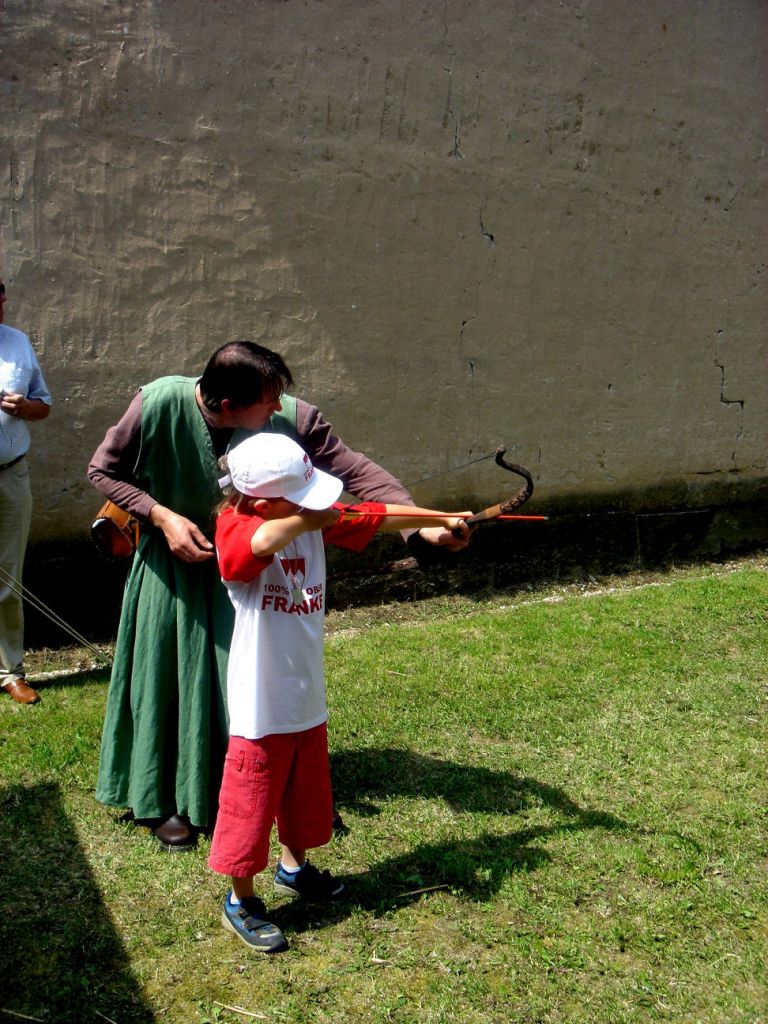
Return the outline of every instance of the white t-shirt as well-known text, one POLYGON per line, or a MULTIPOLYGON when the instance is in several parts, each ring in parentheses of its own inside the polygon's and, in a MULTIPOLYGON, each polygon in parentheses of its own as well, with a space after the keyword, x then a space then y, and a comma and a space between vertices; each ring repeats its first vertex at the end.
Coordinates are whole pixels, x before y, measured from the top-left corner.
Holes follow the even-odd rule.
POLYGON ((270 734, 305 731, 322 723, 327 719, 323 665, 323 635, 326 589, 325 543, 362 551, 381 524, 385 507, 379 503, 364 503, 354 508, 367 514, 340 522, 324 531, 311 531, 300 535, 282 551, 266 558, 255 558, 250 547, 252 537, 264 520, 257 516, 226 509, 217 520, 216 545, 220 570, 235 610, 235 622, 228 663, 227 690, 230 735, 256 739, 270 734))

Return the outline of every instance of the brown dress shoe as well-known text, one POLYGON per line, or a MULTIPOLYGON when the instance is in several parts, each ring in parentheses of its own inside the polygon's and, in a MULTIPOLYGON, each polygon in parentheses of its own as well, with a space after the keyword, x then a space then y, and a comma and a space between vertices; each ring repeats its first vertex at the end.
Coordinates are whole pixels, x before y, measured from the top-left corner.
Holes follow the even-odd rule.
POLYGON ((39 694, 20 677, 3 684, 2 689, 8 693, 15 702, 22 704, 32 704, 37 703, 40 699, 39 694))
POLYGON ((188 818, 174 814, 153 830, 153 834, 162 848, 167 852, 181 852, 193 849, 196 845, 198 830, 190 823, 188 818))

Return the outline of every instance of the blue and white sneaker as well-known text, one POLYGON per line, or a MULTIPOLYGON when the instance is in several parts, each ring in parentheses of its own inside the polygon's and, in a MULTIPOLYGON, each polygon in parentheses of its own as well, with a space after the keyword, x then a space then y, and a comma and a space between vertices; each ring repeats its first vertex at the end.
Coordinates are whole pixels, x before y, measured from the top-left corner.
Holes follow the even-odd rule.
POLYGON ((309 901, 333 901, 342 895, 345 889, 344 884, 334 877, 326 870, 321 872, 307 860, 298 872, 288 872, 278 860, 277 872, 274 877, 274 886, 277 891, 294 897, 298 896, 309 901))
POLYGON ((231 890, 225 898, 221 919, 222 925, 252 949, 259 952, 270 953, 286 949, 288 944, 281 930, 275 925, 265 920, 266 908, 262 900, 257 897, 246 897, 238 904, 231 903, 231 890))

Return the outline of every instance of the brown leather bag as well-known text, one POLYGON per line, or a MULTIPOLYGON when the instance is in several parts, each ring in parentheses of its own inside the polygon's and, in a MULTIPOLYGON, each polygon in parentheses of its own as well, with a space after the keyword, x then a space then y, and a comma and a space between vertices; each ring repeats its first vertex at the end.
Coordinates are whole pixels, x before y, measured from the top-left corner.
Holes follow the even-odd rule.
POLYGON ((120 559, 129 557, 135 552, 139 538, 139 522, 135 517, 110 501, 106 501, 100 509, 90 528, 90 536, 101 553, 111 559, 120 559))

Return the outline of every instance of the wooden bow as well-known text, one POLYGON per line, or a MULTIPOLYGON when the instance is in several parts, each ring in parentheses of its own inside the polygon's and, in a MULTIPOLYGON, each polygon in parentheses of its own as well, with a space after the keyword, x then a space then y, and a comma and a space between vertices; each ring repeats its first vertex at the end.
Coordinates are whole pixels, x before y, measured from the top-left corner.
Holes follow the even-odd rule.
MULTIPOLYGON (((469 517, 466 522, 470 527, 506 517, 526 503, 530 498, 534 489, 533 479, 529 471, 523 467, 505 460, 506 446, 498 446, 495 455, 495 461, 500 467, 521 477, 525 480, 524 486, 509 499, 485 509, 469 517)), ((454 529, 453 534, 458 537, 462 535, 460 531, 454 529)), ((546 519, 543 516, 535 518, 546 519)))
MULTIPOLYGON (((485 509, 466 518, 465 522, 471 527, 487 522, 512 520, 543 521, 549 517, 542 515, 516 515, 510 514, 527 502, 533 493, 534 486, 532 476, 523 466, 505 461, 506 446, 498 446, 494 456, 496 464, 502 468, 523 477, 525 484, 517 493, 507 500, 485 509)), ((399 513, 389 513, 390 516, 400 516, 406 518, 430 518, 441 517, 450 518, 455 517, 457 513, 441 513, 425 510, 399 513)), ((344 508, 341 513, 345 517, 355 517, 363 514, 352 508, 344 508)), ((455 529, 451 532, 457 537, 464 536, 460 530, 455 529)))

